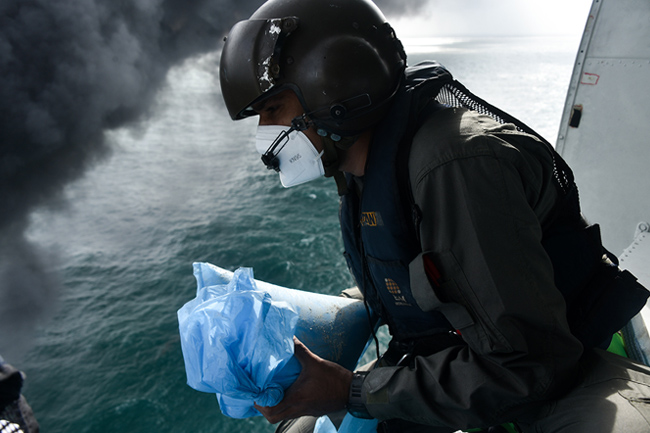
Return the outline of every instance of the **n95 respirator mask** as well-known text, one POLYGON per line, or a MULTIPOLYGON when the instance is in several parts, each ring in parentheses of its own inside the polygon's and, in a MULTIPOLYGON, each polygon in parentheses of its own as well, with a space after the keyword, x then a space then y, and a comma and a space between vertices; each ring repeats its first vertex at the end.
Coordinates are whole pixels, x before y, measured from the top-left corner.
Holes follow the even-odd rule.
POLYGON ((278 171, 282 185, 287 188, 313 180, 325 174, 324 168, 321 158, 323 152, 318 152, 309 139, 304 133, 286 126, 276 125, 258 125, 256 139, 256 149, 262 156, 262 160, 268 168, 278 171))

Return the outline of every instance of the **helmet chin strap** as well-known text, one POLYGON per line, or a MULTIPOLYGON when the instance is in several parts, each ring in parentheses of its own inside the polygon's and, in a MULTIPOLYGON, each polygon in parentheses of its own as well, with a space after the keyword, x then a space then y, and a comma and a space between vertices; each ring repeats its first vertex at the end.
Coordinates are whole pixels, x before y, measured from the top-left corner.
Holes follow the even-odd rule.
MULTIPOLYGON (((340 136, 320 128, 318 128, 317 133, 321 138, 321 142, 323 146, 323 154, 321 158, 326 177, 333 177, 337 186, 339 196, 343 196, 349 192, 345 176, 339 167, 344 152, 348 149, 358 140, 359 136, 340 136)), ((308 114, 303 113, 302 115, 297 117, 292 120, 292 130, 304 131, 314 124, 309 118, 308 114)))
POLYGON ((325 177, 333 177, 337 186, 339 196, 347 194, 348 190, 347 182, 345 176, 339 167, 344 151, 350 148, 355 143, 359 136, 343 137, 336 136, 339 140, 333 140, 330 134, 324 135, 319 132, 324 152, 322 159, 325 172, 325 177))

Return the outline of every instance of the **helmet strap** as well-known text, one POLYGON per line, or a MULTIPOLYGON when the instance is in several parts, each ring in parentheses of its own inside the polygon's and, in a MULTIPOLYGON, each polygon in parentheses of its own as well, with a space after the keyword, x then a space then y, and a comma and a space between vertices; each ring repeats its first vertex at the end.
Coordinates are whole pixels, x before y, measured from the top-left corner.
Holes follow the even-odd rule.
POLYGON ((322 159, 325 172, 325 177, 333 177, 337 186, 339 197, 347 194, 348 190, 347 181, 344 174, 339 168, 340 161, 342 156, 342 152, 350 147, 355 142, 358 137, 342 137, 341 139, 334 141, 329 135, 325 136, 321 135, 321 140, 324 152, 322 159))
POLYGON ((333 176, 336 183, 339 196, 342 196, 348 193, 349 191, 347 183, 345 176, 342 171, 337 171, 333 176))

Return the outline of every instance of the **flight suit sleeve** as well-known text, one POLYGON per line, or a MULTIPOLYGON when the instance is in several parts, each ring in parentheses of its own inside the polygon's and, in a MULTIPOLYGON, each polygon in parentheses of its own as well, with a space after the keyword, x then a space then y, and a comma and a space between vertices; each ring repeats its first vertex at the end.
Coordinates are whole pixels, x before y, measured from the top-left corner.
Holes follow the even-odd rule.
POLYGON ((466 344, 451 347, 426 357, 416 357, 413 367, 389 367, 374 369, 362 384, 366 406, 370 414, 379 419, 399 418, 422 424, 451 426, 458 429, 490 426, 512 421, 534 409, 538 403, 556 396, 570 383, 583 348, 571 334, 566 323, 564 299, 554 285, 552 264, 541 244, 542 234, 540 219, 547 215, 557 194, 553 187, 549 160, 509 145, 494 135, 470 136, 460 147, 443 148, 427 165, 421 165, 411 178, 415 202, 421 211, 420 235, 423 253, 411 263, 411 290, 422 310, 441 312, 458 332, 466 344), (425 258, 437 269, 439 277, 431 278, 422 266, 425 258))

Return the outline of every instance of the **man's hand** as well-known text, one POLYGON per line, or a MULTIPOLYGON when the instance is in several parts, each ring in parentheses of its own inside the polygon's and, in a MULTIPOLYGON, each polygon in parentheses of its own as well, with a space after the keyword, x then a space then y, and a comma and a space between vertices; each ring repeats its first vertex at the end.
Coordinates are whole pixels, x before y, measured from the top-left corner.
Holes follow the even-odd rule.
POLYGON ((261 407, 255 404, 255 406, 269 422, 273 424, 286 419, 292 419, 305 415, 320 416, 344 409, 348 401, 349 389, 353 374, 352 372, 337 364, 323 359, 312 353, 304 344, 294 337, 295 355, 302 367, 302 371, 296 381, 286 390, 284 398, 278 405, 271 407, 261 407))

